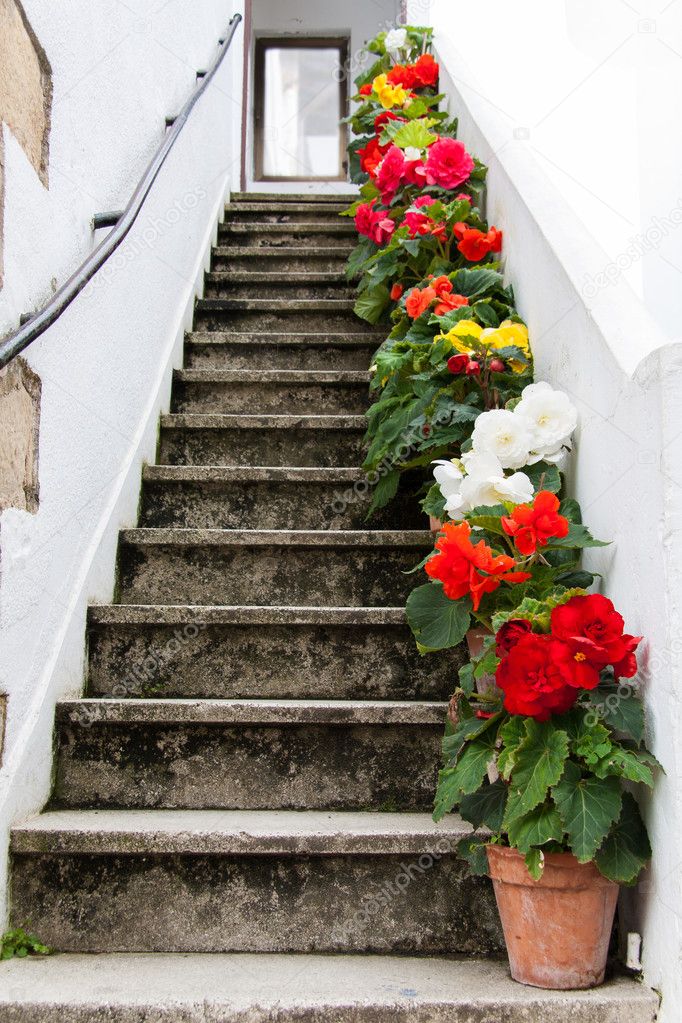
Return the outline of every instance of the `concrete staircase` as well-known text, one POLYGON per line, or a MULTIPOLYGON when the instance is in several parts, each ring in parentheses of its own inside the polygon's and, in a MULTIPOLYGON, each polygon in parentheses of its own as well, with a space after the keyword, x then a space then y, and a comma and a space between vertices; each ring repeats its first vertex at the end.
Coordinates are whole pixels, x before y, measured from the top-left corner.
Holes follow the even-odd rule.
POLYGON ((88 633, 89 670, 86 699, 62 703, 56 713, 56 784, 48 811, 12 832, 12 917, 65 955, 0 967, 0 1023, 284 1021, 450 1020, 456 1023, 651 1023, 656 998, 629 980, 615 979, 599 991, 570 995, 522 989, 508 980, 494 898, 487 880, 467 878, 455 844, 468 829, 455 815, 434 826, 430 814, 445 708, 458 665, 456 655, 419 659, 401 609, 414 580, 403 573, 421 560, 433 541, 411 504, 364 523, 368 501, 359 471, 369 358, 382 335, 356 320, 341 268, 355 236, 352 225, 337 218, 339 197, 238 195, 227 211, 181 371, 175 375, 171 414, 161 418, 159 463, 143 473, 139 528, 121 532, 117 604, 90 609, 88 633))

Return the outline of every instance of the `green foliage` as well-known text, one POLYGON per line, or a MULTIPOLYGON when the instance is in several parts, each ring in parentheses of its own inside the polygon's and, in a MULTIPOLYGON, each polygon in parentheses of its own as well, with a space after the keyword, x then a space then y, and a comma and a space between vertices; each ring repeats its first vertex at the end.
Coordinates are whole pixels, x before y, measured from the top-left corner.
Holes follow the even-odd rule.
POLYGON ((448 649, 459 644, 463 639, 470 625, 471 603, 469 598, 453 601, 446 597, 441 584, 428 583, 413 590, 407 602, 406 613, 408 622, 420 647, 432 650, 448 649))
POLYGON ((0 938, 0 960, 8 960, 14 958, 23 958, 36 955, 46 956, 52 954, 52 950, 21 928, 9 930, 0 938))
POLYGON ((525 719, 525 734, 515 751, 514 767, 511 773, 510 793, 505 816, 505 827, 510 827, 517 818, 522 817, 545 800, 549 788, 557 783, 561 777, 568 754, 568 735, 562 730, 556 728, 551 722, 541 723, 531 719, 525 719))
POLYGON ((651 857, 651 849, 645 827, 637 803, 630 792, 623 792, 621 815, 602 846, 596 854, 595 861, 598 868, 608 878, 621 884, 630 885, 635 883, 641 871, 651 857))

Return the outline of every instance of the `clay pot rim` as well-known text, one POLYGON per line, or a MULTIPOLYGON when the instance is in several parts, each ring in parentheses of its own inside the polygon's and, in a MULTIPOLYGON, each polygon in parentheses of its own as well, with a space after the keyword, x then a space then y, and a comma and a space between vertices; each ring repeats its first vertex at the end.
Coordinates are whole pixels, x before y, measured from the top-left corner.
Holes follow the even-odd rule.
POLYGON ((488 842, 485 846, 489 865, 489 877, 505 884, 536 888, 573 888, 578 889, 597 885, 605 887, 619 887, 618 883, 606 878, 599 870, 594 861, 580 863, 572 852, 545 853, 544 870, 541 879, 537 881, 532 878, 526 867, 524 854, 513 848, 488 842), (490 851, 497 864, 491 862, 490 851), (574 875, 574 881, 569 881, 570 875, 574 875), (522 871, 515 870, 521 865, 522 871))

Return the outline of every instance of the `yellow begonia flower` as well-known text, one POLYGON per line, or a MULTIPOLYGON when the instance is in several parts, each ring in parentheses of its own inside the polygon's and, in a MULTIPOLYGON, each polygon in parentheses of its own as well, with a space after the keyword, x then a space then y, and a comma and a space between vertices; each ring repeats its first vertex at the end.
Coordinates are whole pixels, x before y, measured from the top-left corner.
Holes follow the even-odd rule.
MULTIPOLYGON (((527 326, 506 319, 496 328, 488 328, 482 331, 479 340, 490 349, 501 349, 512 346, 519 348, 530 358, 530 349, 528 331, 527 326)), ((525 365, 517 360, 509 360, 509 366, 514 372, 520 373, 527 369, 525 365)))
POLYGON ((407 91, 400 85, 396 86, 388 83, 387 74, 380 74, 372 81, 372 87, 384 109, 389 109, 395 106, 402 106, 408 95, 407 91))
POLYGON ((469 337, 480 339, 483 329, 479 324, 472 320, 463 319, 456 324, 445 334, 437 335, 433 341, 446 340, 459 352, 468 354, 471 350, 470 345, 465 344, 462 339, 469 337))

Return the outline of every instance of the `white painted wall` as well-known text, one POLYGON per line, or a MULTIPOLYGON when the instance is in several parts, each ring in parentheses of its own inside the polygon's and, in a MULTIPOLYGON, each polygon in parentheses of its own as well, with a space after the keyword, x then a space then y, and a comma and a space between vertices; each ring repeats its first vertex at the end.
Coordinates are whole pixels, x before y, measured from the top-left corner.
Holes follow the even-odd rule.
POLYGON ((667 339, 622 278, 586 297, 583 286, 585 274, 595 277, 609 264, 609 256, 594 240, 523 139, 510 141, 507 122, 472 83, 472 71, 454 44, 455 31, 437 31, 436 52, 442 64, 442 90, 448 94, 451 113, 460 117, 460 137, 489 167, 488 218, 505 232, 504 251, 506 277, 513 283, 520 312, 528 322, 538 376, 567 391, 580 409, 580 423, 570 485, 595 536, 614 539, 611 547, 591 554, 591 566, 604 575, 603 587, 624 614, 628 631, 646 636, 643 682, 648 716, 648 741, 667 771, 644 808, 654 850, 653 863, 634 892, 626 894, 621 905, 626 928, 644 933, 645 980, 664 994, 660 1023, 678 1023, 682 1001, 682 694, 679 681, 682 676, 682 410, 682 345, 667 343, 667 339))
MULTIPOLYGON (((40 447, 40 509, 35 516, 9 509, 0 516, 0 688, 10 694, 5 762, 0 773, 0 870, 5 870, 7 825, 39 809, 49 794, 52 759, 52 724, 55 700, 82 692, 86 605, 112 601, 118 530, 136 523, 142 463, 154 460, 159 412, 168 408, 172 368, 180 364, 183 333, 189 326, 223 204, 238 169, 242 39, 239 27, 230 54, 183 131, 125 244, 56 324, 26 352, 27 361, 42 380, 40 447)), ((26 7, 52 63, 56 83, 50 192, 42 195, 20 153, 10 151, 7 197, 6 317, 45 296, 50 275, 59 279, 92 247, 87 220, 98 210, 125 205, 147 161, 162 137, 163 117, 179 109, 195 84, 195 70, 210 63, 232 12, 215 0, 182 4, 138 3, 139 19, 124 4, 73 2, 67 9, 35 0, 26 7)))
POLYGON ((677 129, 676 99, 682 94, 682 5, 661 0, 557 0, 521 0, 513 5, 503 0, 479 0, 461 11, 453 0, 410 0, 410 18, 418 20, 431 19, 435 27, 464 48, 462 40, 476 40, 476 60, 471 52, 466 78, 460 68, 455 73, 458 83, 476 90, 483 105, 500 120, 500 148, 521 141, 572 208, 574 218, 587 228, 610 258, 603 265, 610 278, 623 277, 636 292, 670 338, 679 338, 682 315, 682 191, 679 170, 682 160, 682 137, 677 129))
MULTIPOLYGON (((347 0, 343 4, 337 0, 253 0, 253 36, 294 34, 336 37, 350 37, 349 91, 353 90, 353 81, 368 60, 362 52, 363 45, 381 31, 393 27, 397 22, 400 10, 400 0, 347 0)), ((248 127, 248 186, 250 190, 303 192, 308 191, 347 192, 351 189, 347 182, 311 183, 253 182, 253 59, 251 59, 251 82, 248 127)), ((370 63, 374 58, 370 55, 370 63)))

